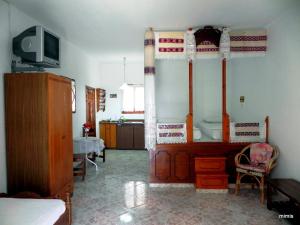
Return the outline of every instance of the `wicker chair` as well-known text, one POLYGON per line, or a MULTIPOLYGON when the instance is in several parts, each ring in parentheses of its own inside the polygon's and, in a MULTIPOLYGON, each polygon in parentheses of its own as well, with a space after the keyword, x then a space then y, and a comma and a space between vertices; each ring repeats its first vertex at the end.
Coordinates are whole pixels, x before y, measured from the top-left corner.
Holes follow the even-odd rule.
MULTIPOLYGON (((255 180, 256 180, 259 186, 260 190, 260 201, 262 205, 264 202, 264 195, 265 177, 268 176, 277 163, 277 159, 279 155, 278 149, 270 145, 265 143, 255 143, 247 146, 239 153, 235 157, 236 173, 237 171, 235 194, 239 194, 240 188, 241 179, 246 175, 250 176, 255 180)), ((255 186, 252 184, 252 188, 255 186)))

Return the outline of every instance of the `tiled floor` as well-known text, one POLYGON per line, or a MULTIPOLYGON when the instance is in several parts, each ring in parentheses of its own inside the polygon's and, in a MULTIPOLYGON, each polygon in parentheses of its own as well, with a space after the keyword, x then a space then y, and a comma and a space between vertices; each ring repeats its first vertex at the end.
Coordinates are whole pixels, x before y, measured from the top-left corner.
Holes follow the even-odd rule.
POLYGON ((259 202, 258 192, 250 190, 246 191, 241 190, 241 196, 235 196, 231 190, 229 194, 213 194, 197 193, 194 188, 190 187, 180 188, 172 188, 168 187, 160 188, 149 187, 148 178, 148 153, 145 151, 118 151, 112 150, 107 152, 107 160, 104 164, 99 158, 97 164, 101 167, 97 173, 92 165, 88 167, 88 173, 84 182, 76 178, 73 202, 73 225, 82 225, 101 224, 106 225, 115 224, 158 225, 162 224, 187 225, 232 225, 236 224, 263 225, 287 224, 284 220, 279 220, 277 214, 272 211, 267 210, 265 206, 261 206, 259 202))

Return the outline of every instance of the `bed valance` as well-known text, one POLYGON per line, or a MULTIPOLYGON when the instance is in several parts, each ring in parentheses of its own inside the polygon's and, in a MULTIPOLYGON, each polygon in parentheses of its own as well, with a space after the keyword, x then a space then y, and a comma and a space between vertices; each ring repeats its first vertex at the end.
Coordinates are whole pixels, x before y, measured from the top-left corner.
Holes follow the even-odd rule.
MULTIPOLYGON (((241 29, 237 30, 233 30, 229 31, 230 41, 230 58, 242 57, 265 56, 267 49, 267 33, 266 29, 241 29)), ((165 32, 155 32, 155 59, 184 59, 188 58, 188 32, 178 31, 169 31, 165 32)), ((217 58, 221 57, 220 50, 219 46, 216 46, 212 41, 206 40, 208 41, 203 41, 199 44, 195 46, 195 58, 217 58)))
POLYGON ((185 32, 173 31, 175 32, 155 32, 155 58, 159 59, 170 58, 178 58, 185 59, 186 57, 186 36, 185 32))

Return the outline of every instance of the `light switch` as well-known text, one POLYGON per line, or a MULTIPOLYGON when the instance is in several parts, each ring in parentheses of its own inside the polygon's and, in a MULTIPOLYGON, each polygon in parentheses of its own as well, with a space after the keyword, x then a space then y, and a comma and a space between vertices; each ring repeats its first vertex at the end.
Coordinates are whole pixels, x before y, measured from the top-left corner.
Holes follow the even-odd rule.
POLYGON ((245 97, 244 96, 240 96, 240 103, 244 103, 245 101, 245 97))

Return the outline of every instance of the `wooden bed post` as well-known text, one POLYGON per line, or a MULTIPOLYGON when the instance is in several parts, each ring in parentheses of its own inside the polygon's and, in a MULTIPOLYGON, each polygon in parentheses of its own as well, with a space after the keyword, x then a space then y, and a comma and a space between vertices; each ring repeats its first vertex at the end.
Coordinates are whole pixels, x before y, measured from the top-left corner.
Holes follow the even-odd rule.
POLYGON ((226 107, 227 103, 226 96, 226 61, 225 57, 222 61, 222 126, 223 142, 229 142, 229 125, 230 121, 229 116, 227 113, 227 109, 226 107))
POLYGON ((193 65, 192 61, 189 61, 189 112, 186 119, 187 127, 187 142, 189 143, 193 142, 193 65))
MULTIPOLYGON (((189 75, 189 111, 187 117, 186 115, 187 133, 187 141, 188 143, 192 143, 193 141, 193 64, 191 58, 189 61, 189 67, 188 71, 189 75)), ((189 28, 189 31, 193 30, 191 29, 193 28, 189 28)))
POLYGON ((65 205, 66 203, 66 208, 68 220, 68 225, 71 225, 72 223, 72 205, 70 193, 66 193, 66 200, 65 205))

